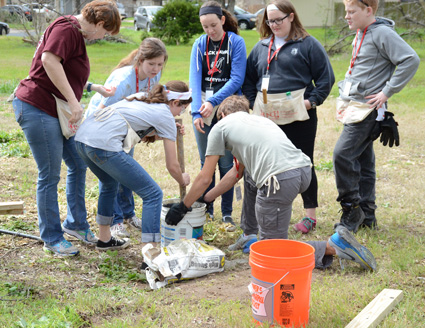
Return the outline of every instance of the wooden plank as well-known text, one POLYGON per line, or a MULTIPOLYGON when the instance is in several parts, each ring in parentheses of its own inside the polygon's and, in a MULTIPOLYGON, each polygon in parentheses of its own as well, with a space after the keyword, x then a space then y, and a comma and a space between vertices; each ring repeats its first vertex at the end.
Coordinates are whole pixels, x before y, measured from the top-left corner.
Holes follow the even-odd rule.
POLYGON ((24 202, 22 201, 18 201, 16 202, 0 202, 0 215, 15 214, 24 214, 24 202))
POLYGON ((403 298, 403 290, 388 289, 384 289, 344 328, 372 328, 377 326, 394 308, 403 298))
MULTIPOLYGON (((180 131, 180 128, 177 128, 177 136, 176 140, 177 150, 177 154, 178 162, 179 162, 182 173, 186 172, 185 171, 184 152, 183 136, 180 131)), ((181 201, 183 200, 186 194, 186 189, 185 185, 184 187, 180 185, 180 197, 181 201)), ((175 122, 181 125, 183 124, 181 119, 175 119, 175 122)))

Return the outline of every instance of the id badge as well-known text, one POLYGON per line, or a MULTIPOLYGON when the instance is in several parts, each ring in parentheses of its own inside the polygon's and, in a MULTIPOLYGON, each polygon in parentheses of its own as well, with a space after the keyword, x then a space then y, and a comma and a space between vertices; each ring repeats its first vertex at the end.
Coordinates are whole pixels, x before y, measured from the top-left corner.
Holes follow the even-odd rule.
POLYGON ((214 89, 210 87, 208 87, 207 89, 206 87, 205 96, 206 98, 205 99, 206 101, 213 96, 214 92, 214 89))
POLYGON ((270 75, 266 74, 264 75, 263 75, 261 88, 262 92, 264 90, 268 91, 269 83, 270 79, 270 75))
POLYGON ((242 200, 242 196, 241 187, 239 183, 237 183, 234 188, 235 192, 236 201, 238 201, 242 200))
POLYGON ((350 90, 351 90, 352 82, 346 80, 344 86, 343 94, 346 96, 349 96, 350 90))

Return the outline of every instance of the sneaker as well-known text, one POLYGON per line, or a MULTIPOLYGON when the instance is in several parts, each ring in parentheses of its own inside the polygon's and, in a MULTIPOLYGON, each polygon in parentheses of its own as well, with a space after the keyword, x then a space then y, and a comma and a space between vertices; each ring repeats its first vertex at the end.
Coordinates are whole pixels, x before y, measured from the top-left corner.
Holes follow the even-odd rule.
POLYGON ((360 244, 350 232, 346 227, 340 225, 336 229, 336 233, 329 238, 329 245, 336 249, 336 255, 341 259, 345 259, 353 261, 360 264, 364 268, 372 271, 376 270, 376 261, 372 253, 365 247, 360 244))
POLYGON ((116 238, 113 236, 111 236, 111 239, 107 242, 106 243, 100 240, 98 240, 96 247, 96 249, 101 250, 116 250, 123 249, 129 246, 130 244, 129 240, 127 239, 120 239, 116 238))
POLYGON ((125 225, 122 223, 118 223, 110 227, 111 235, 115 237, 120 238, 130 237, 130 233, 126 230, 125 225))
POLYGON ((80 240, 89 245, 93 246, 97 244, 98 239, 93 233, 90 229, 82 230, 72 230, 68 229, 63 226, 62 227, 63 231, 69 235, 75 237, 80 240))
POLYGON ((222 218, 222 222, 225 226, 225 230, 228 232, 234 232, 236 230, 236 226, 231 216, 225 216, 222 218))
POLYGON ((250 240, 254 240, 257 241, 257 236, 254 234, 252 234, 245 236, 245 234, 241 234, 240 236, 235 243, 227 247, 229 251, 243 250, 246 245, 250 240))
POLYGON ((357 232, 359 227, 363 222, 365 218, 364 212, 363 211, 359 205, 360 204, 350 203, 345 203, 341 202, 342 209, 342 215, 340 221, 340 223, 335 225, 335 229, 337 225, 341 225, 345 226, 348 230, 355 233, 357 232))
POLYGON ((128 219, 125 219, 128 224, 132 227, 137 228, 135 229, 141 230, 142 228, 142 221, 136 216, 134 216, 128 219))
POLYGON ((316 219, 308 217, 304 217, 301 221, 293 226, 294 230, 295 230, 302 233, 302 234, 306 234, 315 229, 316 225, 316 219))
POLYGON ((64 240, 53 245, 44 244, 43 249, 45 253, 49 253, 54 255, 65 256, 74 256, 79 254, 79 250, 74 246, 73 247, 72 243, 64 239, 64 240))

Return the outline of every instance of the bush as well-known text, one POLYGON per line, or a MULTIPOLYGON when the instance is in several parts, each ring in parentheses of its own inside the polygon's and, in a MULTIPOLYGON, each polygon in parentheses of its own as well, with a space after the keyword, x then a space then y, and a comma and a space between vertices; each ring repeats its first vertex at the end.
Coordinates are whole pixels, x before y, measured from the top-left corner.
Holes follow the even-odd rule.
POLYGON ((199 21, 199 15, 198 15, 200 6, 198 3, 194 3, 183 0, 172 0, 165 5, 161 10, 157 12, 153 20, 155 26, 152 30, 154 36, 161 39, 167 44, 187 44, 192 36, 203 32, 202 27, 199 21))

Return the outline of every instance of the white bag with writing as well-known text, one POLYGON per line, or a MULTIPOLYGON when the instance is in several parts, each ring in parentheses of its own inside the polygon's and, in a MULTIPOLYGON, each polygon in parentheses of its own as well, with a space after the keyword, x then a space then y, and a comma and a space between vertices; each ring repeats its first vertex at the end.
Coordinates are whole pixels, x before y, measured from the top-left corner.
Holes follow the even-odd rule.
POLYGON ((61 127, 62 133, 65 138, 68 139, 76 134, 77 131, 82 122, 82 118, 76 123, 70 123, 69 120, 71 118, 72 114, 69 104, 65 101, 56 97, 56 96, 52 94, 55 99, 59 122, 61 127))

